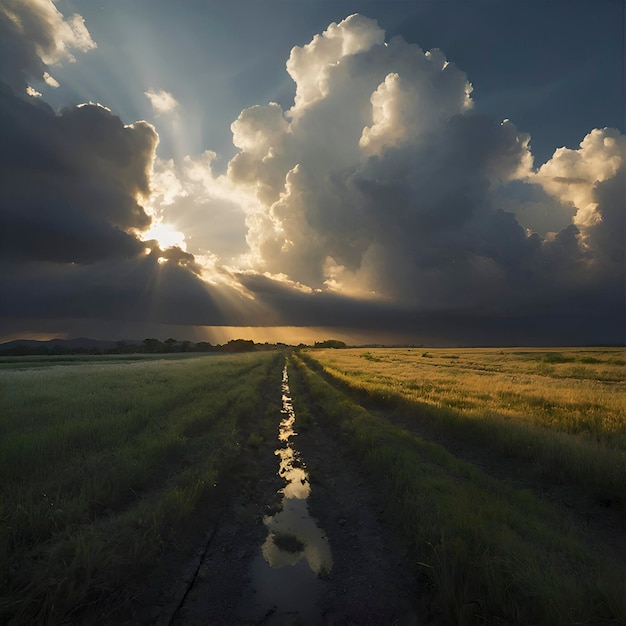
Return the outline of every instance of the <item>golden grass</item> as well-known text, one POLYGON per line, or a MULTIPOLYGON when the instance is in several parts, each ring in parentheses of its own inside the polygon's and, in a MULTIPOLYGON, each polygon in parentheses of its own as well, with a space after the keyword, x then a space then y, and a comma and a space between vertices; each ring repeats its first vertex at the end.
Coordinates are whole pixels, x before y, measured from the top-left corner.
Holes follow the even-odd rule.
POLYGON ((461 439, 465 438, 534 464, 544 478, 586 486, 595 496, 608 501, 626 502, 626 349, 600 349, 364 349, 306 351, 306 356, 315 359, 332 377, 373 400, 405 408, 422 427, 461 439))
POLYGON ((501 350, 471 349, 446 350, 442 349, 387 349, 365 350, 319 350, 310 354, 330 372, 364 389, 386 389, 409 400, 441 407, 457 409, 469 415, 496 414, 504 418, 532 422, 568 433, 584 433, 626 449, 626 349, 501 350))
MULTIPOLYGON (((429 580, 442 623, 463 625, 486 624, 538 624, 547 625, 620 623, 626 612, 623 595, 624 565, 556 505, 486 474, 473 465, 458 459, 439 445, 416 436, 388 421, 384 411, 370 410, 356 402, 350 388, 320 374, 310 356, 318 357, 321 364, 331 362, 344 368, 355 367, 353 377, 343 372, 343 378, 355 384, 370 375, 378 389, 389 390, 388 378, 367 370, 369 366, 382 368, 414 361, 408 352, 376 350, 363 360, 357 351, 307 352, 301 361, 296 355, 294 362, 320 423, 334 429, 337 437, 365 467, 380 490, 392 520, 411 547, 416 574, 429 580)), ((436 408, 428 416, 435 420, 452 409, 436 408)), ((486 441, 491 446, 492 422, 487 422, 486 441)), ((458 428, 463 422, 450 419, 445 427, 458 428)), ((391 403, 399 398, 389 392, 391 403)))

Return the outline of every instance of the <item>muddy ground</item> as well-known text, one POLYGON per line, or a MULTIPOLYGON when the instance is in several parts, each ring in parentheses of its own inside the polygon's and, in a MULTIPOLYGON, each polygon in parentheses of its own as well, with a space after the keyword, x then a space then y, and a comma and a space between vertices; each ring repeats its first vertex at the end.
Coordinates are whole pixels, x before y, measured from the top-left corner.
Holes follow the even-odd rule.
MULTIPOLYGON (((124 624, 153 624, 160 626, 243 624, 405 625, 438 623, 429 610, 431 598, 422 581, 416 579, 405 548, 386 522, 382 500, 371 486, 372 480, 343 455, 340 445, 314 418, 305 430, 299 430, 296 417, 296 436, 291 438, 310 476, 311 492, 307 501, 309 510, 330 543, 333 563, 330 571, 314 577, 302 593, 311 595, 317 605, 315 612, 295 609, 288 596, 265 604, 259 601, 253 572, 268 532, 263 520, 280 509, 282 495, 278 492, 286 483, 278 474, 279 460, 274 451, 281 446, 276 437, 248 451, 237 470, 229 494, 225 493, 220 517, 210 525, 203 537, 196 539, 199 546, 190 559, 177 559, 170 556, 149 590, 136 600, 132 614, 124 624)), ((308 567, 305 561, 298 568, 308 567)))
MULTIPOLYGON (((315 471, 309 502, 310 511, 325 532, 331 546, 333 566, 329 574, 319 581, 319 605, 323 624, 418 624, 418 607, 414 606, 415 585, 402 548, 381 521, 381 508, 367 488, 366 477, 361 475, 341 456, 337 446, 321 429, 313 427, 309 432, 299 434, 297 440, 305 460, 315 471)), ((258 556, 267 531, 259 516, 272 510, 268 503, 276 502, 276 493, 284 484, 274 476, 279 465, 273 453, 274 445, 262 451, 267 472, 259 482, 258 490, 248 498, 234 497, 230 511, 211 540, 208 551, 188 594, 171 623, 176 625, 193 624, 307 624, 305 617, 270 604, 253 620, 240 618, 241 604, 252 592, 250 571, 254 558, 258 556)))

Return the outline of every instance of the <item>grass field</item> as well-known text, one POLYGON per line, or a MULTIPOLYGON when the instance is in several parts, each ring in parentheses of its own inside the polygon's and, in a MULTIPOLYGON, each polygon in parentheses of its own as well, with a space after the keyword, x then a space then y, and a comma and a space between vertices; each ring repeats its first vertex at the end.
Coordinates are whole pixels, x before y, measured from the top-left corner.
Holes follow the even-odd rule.
MULTIPOLYGON (((82 364, 99 365, 116 363, 147 362, 157 360, 177 360, 193 358, 198 358, 198 353, 172 353, 170 354, 135 354, 85 355, 81 354, 77 355, 70 354, 58 355, 0 356, 0 370, 46 368, 62 365, 77 365, 82 364)), ((215 352, 209 356, 216 356, 215 352)))
POLYGON ((438 605, 446 624, 587 624, 626 623, 626 564, 595 536, 579 517, 504 478, 494 478, 429 439, 465 441, 518 463, 536 468, 537 476, 585 491, 624 514, 624 486, 626 482, 625 351, 619 350, 448 350, 351 349, 307 351, 295 359, 303 388, 320 420, 335 431, 386 494, 390 516, 411 546, 416 569, 436 590, 438 605), (401 424, 389 419, 390 414, 402 416, 401 424), (411 431, 411 424, 419 425, 420 436, 411 431))
POLYGON ((474 441, 531 463, 540 475, 551 480, 576 483, 606 501, 626 503, 626 351, 622 349, 504 350, 459 349, 455 350, 378 349, 374 350, 324 350, 310 353, 329 375, 368 398, 408 409, 411 416, 424 429, 474 441))
MULTIPOLYGON (((389 531, 404 538, 417 580, 431 590, 441 624, 626 624, 626 565, 582 517, 510 479, 518 466, 540 484, 548 483, 583 494, 588 501, 626 520, 626 351, 622 349, 500 350, 351 349, 347 350, 306 350, 289 357, 290 380, 299 426, 315 437, 315 428, 327 429, 366 473, 385 504, 389 531), (502 476, 492 476, 445 447, 448 441, 470 444, 502 464, 502 476)), ((125 606, 173 546, 184 546, 198 520, 211 526, 220 513, 219 486, 232 484, 242 458, 253 457, 262 442, 273 440, 280 416, 281 352, 232 355, 145 357, 27 357, 0 361, 0 623, 88 623, 96 614, 100 623, 125 606)))
POLYGON ((61 364, 53 357, 49 368, 46 359, 20 359, 0 365, 0 485, 0 623, 59 623, 77 620, 82 613, 116 597, 120 606, 133 593, 134 585, 157 562, 167 542, 183 531, 200 505, 206 504, 250 438, 260 438, 266 412, 279 412, 266 390, 277 388, 283 358, 276 353, 141 360, 103 357, 82 358, 78 364, 61 364))

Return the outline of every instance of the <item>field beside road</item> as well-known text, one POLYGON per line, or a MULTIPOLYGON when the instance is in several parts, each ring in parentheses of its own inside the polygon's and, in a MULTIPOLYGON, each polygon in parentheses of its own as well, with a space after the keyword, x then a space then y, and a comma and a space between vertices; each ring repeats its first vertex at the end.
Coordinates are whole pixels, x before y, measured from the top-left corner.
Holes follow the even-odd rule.
POLYGON ((458 349, 454 350, 378 349, 374 350, 330 350, 311 353, 328 374, 368 400, 384 402, 397 408, 417 409, 412 418, 415 426, 429 432, 471 441, 530 463, 538 474, 549 480, 574 483, 608 503, 626 503, 626 351, 618 349, 504 350, 458 349))
POLYGON ((309 510, 328 543, 333 563, 304 593, 299 607, 291 594, 259 609, 261 617, 304 619, 304 606, 318 603, 318 612, 333 623, 370 623, 594 625, 626 623, 626 351, 622 349, 310 349, 230 355, 101 356, 8 358, 0 364, 0 624, 169 624, 242 623, 242 598, 257 598, 253 572, 269 536, 264 522, 280 513, 285 484, 275 452, 285 444, 278 427, 285 416, 285 394, 291 394, 295 413, 290 443, 310 486, 309 510), (285 355, 290 391, 285 392, 285 355))
POLYGON ((207 529, 220 512, 210 510, 218 501, 213 495, 229 478, 229 471, 249 442, 259 438, 274 397, 266 392, 279 378, 284 359, 276 352, 237 355, 156 359, 84 357, 77 363, 61 364, 58 359, 16 359, 3 364, 0 374, 0 623, 75 623, 90 609, 102 618, 103 600, 110 610, 129 601, 142 580, 158 562, 165 547, 180 538, 201 508, 207 529))
POLYGON ((411 545, 416 572, 434 589, 434 600, 447 623, 550 624, 624 623, 626 619, 626 543, 624 533, 626 490, 626 357, 624 349, 500 350, 349 349, 304 351, 296 361, 312 410, 340 438, 386 496, 390 520, 411 545))

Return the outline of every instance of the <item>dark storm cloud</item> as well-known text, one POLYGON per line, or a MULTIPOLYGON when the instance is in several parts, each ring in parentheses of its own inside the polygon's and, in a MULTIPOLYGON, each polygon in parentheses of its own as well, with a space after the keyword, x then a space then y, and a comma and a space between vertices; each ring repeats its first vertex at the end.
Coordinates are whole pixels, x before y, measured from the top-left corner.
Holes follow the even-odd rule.
POLYGON ((460 310, 417 311, 413 308, 393 303, 359 299, 332 293, 308 293, 288 287, 283 283, 258 275, 243 275, 240 281, 252 292, 264 311, 275 311, 275 316, 267 312, 258 315, 259 325, 278 323, 276 319, 300 325, 322 326, 361 330, 363 335, 375 338, 380 330, 393 331, 403 342, 424 345, 490 346, 497 345, 598 345, 619 343, 623 339, 625 308, 624 298, 611 286, 592 286, 585 292, 580 292, 564 297, 563 292, 544 298, 540 308, 535 305, 504 307, 499 310, 477 307, 460 310))
POLYGON ((219 295, 212 291, 188 269, 170 262, 160 263, 150 254, 132 260, 109 260, 91 264, 64 265, 56 263, 32 263, 13 267, 2 265, 0 315, 5 318, 91 318, 142 321, 149 323, 204 325, 232 323, 232 317, 225 312, 219 295))
MULTIPOLYGON (((608 312, 615 338, 623 341, 624 245, 624 209, 623 178, 626 165, 626 139, 613 129, 592 130, 576 150, 560 149, 539 171, 534 171, 529 137, 508 120, 500 122, 472 113, 471 87, 464 74, 438 50, 424 51, 397 38, 383 44, 382 32, 373 21, 355 15, 341 23, 332 25, 308 45, 293 50, 287 68, 296 83, 295 105, 284 113, 277 104, 245 110, 233 125, 235 142, 242 150, 230 163, 230 179, 255 191, 261 208, 250 215, 248 241, 256 255, 256 268, 284 283, 311 287, 313 294, 294 293, 290 305, 307 298, 312 309, 301 313, 308 318, 325 302, 318 292, 349 297, 362 308, 354 323, 376 310, 376 319, 392 327, 413 315, 467 315, 495 328, 497 319, 541 320, 562 311, 579 321, 565 327, 578 328, 587 315, 590 325, 598 321, 590 312, 597 307, 608 312), (559 226, 551 233, 544 226, 559 226)), ((342 300, 334 300, 335 312, 343 311, 342 300)))
POLYGON ((624 341, 624 180, 626 165, 626 139, 612 129, 591 130, 576 150, 560 149, 538 170, 533 169, 530 138, 509 121, 499 122, 472 113, 471 86, 465 74, 436 49, 426 52, 398 37, 385 44, 384 33, 373 20, 356 15, 330 27, 306 46, 293 48, 286 68, 296 83, 294 106, 286 112, 277 103, 245 109, 232 125, 234 145, 240 150, 221 177, 211 171, 212 154, 154 165, 158 134, 146 121, 125 125, 112 111, 92 103, 55 112, 40 99, 25 96, 28 79, 41 77, 50 63, 72 60, 71 48, 86 50, 94 45, 78 16, 67 22, 47 0, 8 2, 0 12, 1 52, 16 49, 16 67, 0 62, 0 252, 2 313, 5 318, 104 318, 168 324, 261 326, 284 325, 394 329, 414 338, 414 343, 596 343, 624 341), (221 262, 202 230, 212 230, 212 221, 195 215, 214 208, 214 216, 238 217, 238 235, 245 214, 246 243, 224 243, 221 262), (184 225, 197 257, 177 246, 163 250, 156 241, 141 239, 152 221, 147 206, 168 224, 184 225), (532 230, 536 223, 558 227, 532 230))
POLYGON ((140 121, 127 127, 108 110, 96 104, 65 109, 58 115, 39 99, 23 100, 4 86, 0 92, 0 258, 7 278, 0 287, 3 294, 3 315, 7 317, 49 316, 54 317, 111 317, 121 319, 143 319, 166 323, 222 324, 226 321, 199 275, 202 271, 192 255, 175 246, 162 251, 156 241, 141 241, 140 234, 150 225, 151 219, 141 204, 150 192, 150 174, 158 136, 150 125, 140 121))
MULTIPOLYGON (((94 45, 79 15, 66 20, 48 0, 29 0, 25 2, 4 2, 0 9, 0 219, 1 314, 3 318, 42 318, 93 317, 185 324, 228 324, 220 299, 199 276, 202 270, 192 255, 177 247, 161 249, 156 241, 141 241, 141 235, 152 223, 143 205, 151 193, 151 176, 158 136, 152 125, 141 121, 127 126, 109 110, 94 103, 65 108, 58 115, 43 100, 25 95, 28 80, 41 78, 50 63, 73 60, 71 49, 87 50, 94 45)), ((233 292, 231 302, 236 305, 240 297, 233 292)))
POLYGON ((2 223, 1 258, 66 262, 90 262, 111 257, 132 257, 142 249, 140 242, 128 231, 146 229, 151 220, 137 200, 149 192, 149 173, 157 139, 154 129, 143 122, 126 128, 118 118, 102 107, 90 105, 64 110, 59 116, 38 100, 25 101, 4 89, 0 90, 0 219, 2 223))

